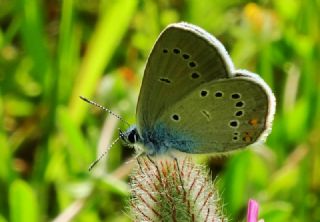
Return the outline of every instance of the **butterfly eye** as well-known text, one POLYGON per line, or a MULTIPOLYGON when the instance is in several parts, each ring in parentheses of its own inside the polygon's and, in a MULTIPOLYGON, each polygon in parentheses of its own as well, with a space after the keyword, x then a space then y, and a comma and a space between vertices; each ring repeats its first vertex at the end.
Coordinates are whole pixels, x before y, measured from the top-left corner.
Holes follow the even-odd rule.
POLYGON ((168 53, 168 50, 167 49, 163 49, 163 53, 168 53))
POLYGON ((134 130, 133 130, 129 133, 128 137, 128 141, 131 143, 135 143, 137 139, 136 135, 136 131, 134 130))

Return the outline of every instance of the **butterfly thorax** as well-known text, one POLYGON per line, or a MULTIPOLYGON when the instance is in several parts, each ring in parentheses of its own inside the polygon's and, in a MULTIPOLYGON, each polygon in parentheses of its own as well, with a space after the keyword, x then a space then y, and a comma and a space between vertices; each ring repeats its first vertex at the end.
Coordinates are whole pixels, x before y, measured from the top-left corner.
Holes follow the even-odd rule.
POLYGON ((137 126, 132 126, 125 132, 120 135, 122 139, 127 145, 136 146, 142 146, 146 154, 151 156, 155 155, 164 154, 174 149, 189 153, 191 152, 196 144, 189 136, 184 134, 180 132, 179 133, 168 129, 163 123, 158 123, 151 127, 144 127, 142 131, 138 130, 137 126))

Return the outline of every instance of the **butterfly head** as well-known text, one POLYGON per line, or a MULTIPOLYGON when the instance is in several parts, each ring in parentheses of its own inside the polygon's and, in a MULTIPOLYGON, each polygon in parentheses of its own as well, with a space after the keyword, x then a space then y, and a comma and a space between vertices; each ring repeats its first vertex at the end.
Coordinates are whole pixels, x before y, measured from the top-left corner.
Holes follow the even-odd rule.
POLYGON ((140 142, 141 138, 138 131, 136 126, 131 126, 127 131, 123 132, 120 129, 120 137, 126 144, 130 145, 134 145, 139 142, 140 142))

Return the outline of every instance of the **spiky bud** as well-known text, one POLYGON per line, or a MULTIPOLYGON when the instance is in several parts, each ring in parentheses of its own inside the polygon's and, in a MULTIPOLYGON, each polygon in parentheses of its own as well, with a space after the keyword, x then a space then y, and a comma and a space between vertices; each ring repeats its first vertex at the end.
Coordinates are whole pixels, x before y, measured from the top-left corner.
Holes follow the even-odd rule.
POLYGON ((132 197, 130 202, 131 210, 131 214, 135 221, 166 221, 171 221, 175 222, 186 221, 209 221, 222 222, 228 220, 223 216, 219 201, 218 193, 214 187, 210 175, 204 167, 193 163, 191 159, 187 158, 180 160, 174 159, 158 160, 145 157, 141 157, 138 159, 138 166, 131 176, 132 197))

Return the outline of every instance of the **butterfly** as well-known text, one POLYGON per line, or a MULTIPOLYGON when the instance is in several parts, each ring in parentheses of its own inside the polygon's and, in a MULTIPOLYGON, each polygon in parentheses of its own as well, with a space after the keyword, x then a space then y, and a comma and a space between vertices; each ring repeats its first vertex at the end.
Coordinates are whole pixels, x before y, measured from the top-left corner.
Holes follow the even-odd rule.
POLYGON ((269 86, 258 75, 245 70, 236 70, 224 46, 214 37, 204 30, 197 26, 183 22, 168 25, 158 38, 147 61, 136 110, 137 124, 130 127, 127 131, 120 133, 120 137, 129 145, 143 147, 143 152, 151 156, 168 153, 175 150, 191 154, 208 153, 223 153, 243 148, 258 141, 265 139, 270 132, 275 110, 275 98, 269 86))

